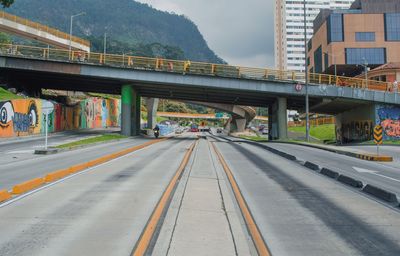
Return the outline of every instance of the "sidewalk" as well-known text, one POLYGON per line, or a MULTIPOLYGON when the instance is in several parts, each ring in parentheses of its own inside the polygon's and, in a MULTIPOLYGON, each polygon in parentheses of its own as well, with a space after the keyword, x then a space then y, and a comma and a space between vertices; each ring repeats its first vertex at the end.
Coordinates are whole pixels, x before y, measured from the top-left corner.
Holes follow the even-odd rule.
POLYGON ((225 255, 229 256, 234 255, 252 255, 249 243, 250 239, 245 231, 245 227, 235 206, 234 202, 234 198, 230 191, 229 183, 225 180, 221 167, 212 150, 209 149, 208 141, 201 138, 195 152, 193 162, 187 168, 181 180, 171 204, 152 255, 171 255, 176 256, 199 255, 217 255, 221 256, 225 255))

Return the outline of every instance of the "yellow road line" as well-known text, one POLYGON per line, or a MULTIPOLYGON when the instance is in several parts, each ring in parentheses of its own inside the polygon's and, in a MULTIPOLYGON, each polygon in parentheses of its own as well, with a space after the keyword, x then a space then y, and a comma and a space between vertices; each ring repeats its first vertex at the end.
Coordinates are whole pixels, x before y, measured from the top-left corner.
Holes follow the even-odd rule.
POLYGON ((197 142, 194 142, 191 146, 185 155, 177 171, 164 192, 145 228, 131 255, 134 256, 141 256, 145 254, 152 239, 157 226, 168 202, 176 185, 179 178, 185 169, 195 146, 197 142))
POLYGON ((218 158, 221 163, 230 183, 234 193, 235 197, 240 208, 248 229, 256 248, 259 255, 262 256, 269 256, 271 255, 267 246, 253 218, 245 200, 244 199, 237 184, 232 172, 224 159, 221 154, 216 147, 214 143, 212 143, 214 150, 217 154, 218 158))
MULTIPOLYGON (((156 139, 118 152, 114 153, 92 160, 88 162, 75 165, 65 169, 55 171, 51 173, 47 174, 43 177, 38 178, 34 179, 15 185, 10 193, 15 195, 25 193, 41 186, 47 182, 48 183, 53 182, 60 179, 75 173, 100 164, 114 159, 133 152, 154 144, 168 139, 167 137, 162 139, 156 139)), ((5 193, 0 193, 0 203, 7 200, 12 198, 5 193)))

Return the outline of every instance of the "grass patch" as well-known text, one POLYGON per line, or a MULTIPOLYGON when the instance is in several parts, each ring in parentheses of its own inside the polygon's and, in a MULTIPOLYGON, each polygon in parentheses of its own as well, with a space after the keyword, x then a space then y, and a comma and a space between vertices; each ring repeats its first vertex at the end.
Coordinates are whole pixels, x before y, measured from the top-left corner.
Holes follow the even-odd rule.
POLYGON ((98 136, 91 138, 89 138, 73 142, 60 145, 59 144, 56 148, 64 149, 68 148, 72 148, 84 145, 86 145, 113 140, 127 138, 127 137, 122 135, 116 134, 106 134, 98 136))
POLYGON ((258 142, 264 142, 269 140, 263 137, 257 136, 251 136, 241 135, 238 137, 245 139, 258 142))
POLYGON ((0 101, 10 100, 17 99, 23 99, 24 97, 14 94, 5 89, 0 87, 0 101))
MULTIPOLYGON (((313 137, 318 139, 322 141, 331 141, 335 140, 335 125, 333 124, 325 124, 327 125, 311 126, 310 129, 310 135, 313 137)), ((287 129, 291 132, 301 133, 305 134, 306 130, 305 126, 300 126, 302 127, 290 127, 287 129)))

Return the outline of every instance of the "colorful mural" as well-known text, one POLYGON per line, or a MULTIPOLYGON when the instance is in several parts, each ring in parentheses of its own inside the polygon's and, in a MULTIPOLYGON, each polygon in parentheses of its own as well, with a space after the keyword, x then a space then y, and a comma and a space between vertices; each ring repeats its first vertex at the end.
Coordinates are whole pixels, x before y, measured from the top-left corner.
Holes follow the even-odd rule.
POLYGON ((42 112, 42 106, 44 102, 53 104, 54 109, 49 115, 48 132, 56 132, 68 130, 92 128, 97 128, 116 127, 120 126, 120 120, 121 106, 119 99, 88 98, 75 106, 67 106, 54 102, 49 102, 45 100, 33 99, 22 99, 0 102, 0 137, 7 137, 22 136, 41 133, 45 132, 45 116, 42 112))
POLYGON ((396 106, 382 105, 377 105, 376 110, 376 124, 380 124, 383 128, 384 133, 383 136, 384 140, 400 140, 400 107, 396 106))
POLYGON ((336 137, 338 142, 344 143, 355 142, 372 140, 373 138, 373 133, 374 125, 372 120, 366 120, 362 121, 353 121, 349 123, 342 124, 342 127, 338 128, 336 128, 336 137))

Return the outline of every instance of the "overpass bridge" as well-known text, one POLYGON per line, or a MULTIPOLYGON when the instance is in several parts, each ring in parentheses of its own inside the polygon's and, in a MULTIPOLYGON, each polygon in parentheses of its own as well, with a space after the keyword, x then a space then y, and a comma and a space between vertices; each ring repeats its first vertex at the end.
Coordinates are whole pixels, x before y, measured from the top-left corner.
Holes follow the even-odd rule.
MULTIPOLYGON (((54 46, 60 48, 69 49, 70 41, 72 49, 76 50, 80 50, 86 52, 90 52, 90 42, 81 38, 73 36, 72 37, 68 34, 58 30, 39 23, 35 22, 7 13, 3 11, 0 11, 0 31, 30 39, 36 40, 46 44, 54 46)), ((17 48, 16 52, 19 50, 17 48)), ((12 50, 16 49, 9 49, 12 50)))
MULTIPOLYGON (((305 103, 304 74, 292 72, 214 64, 119 55, 80 52, 84 58, 74 58, 70 60, 69 56, 75 56, 75 52, 71 53, 61 49, 52 49, 43 56, 45 49, 36 47, 18 46, 20 55, 15 55, 3 50, 0 59, 0 73, 2 81, 14 87, 25 86, 32 90, 40 90, 41 88, 97 92, 115 94, 122 94, 123 110, 123 129, 125 134, 136 134, 139 128, 138 119, 140 97, 161 98, 235 105, 269 107, 269 124, 272 138, 285 138, 287 133, 287 120, 286 109, 303 111, 305 103)), ((399 93, 390 92, 391 84, 389 83, 321 74, 310 74, 309 94, 311 111, 336 115, 342 123, 355 117, 374 120, 372 112, 377 104, 400 105, 399 93)), ((0 50, 16 46, 1 45, 0 50)))

